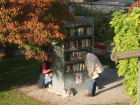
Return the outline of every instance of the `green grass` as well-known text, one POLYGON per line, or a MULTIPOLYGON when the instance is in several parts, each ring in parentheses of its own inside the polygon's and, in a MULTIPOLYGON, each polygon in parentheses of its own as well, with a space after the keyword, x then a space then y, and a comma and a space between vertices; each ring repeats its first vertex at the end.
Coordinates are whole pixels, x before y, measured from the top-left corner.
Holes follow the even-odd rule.
MULTIPOLYGON (((38 78, 38 71, 40 68, 41 64, 42 63, 37 60, 33 59, 25 60, 24 56, 19 56, 21 57, 9 58, 6 59, 6 58, 1 61, 0 62, 0 105, 41 105, 45 103, 43 103, 35 100, 31 97, 27 96, 23 93, 17 90, 17 87, 31 83, 36 83, 38 78)), ((113 62, 108 58, 102 57, 98 57, 102 64, 104 65, 108 65, 108 66, 113 64, 113 62)), ((108 104, 97 104, 100 105, 127 105, 129 104, 121 103, 112 103, 108 104)))
POLYGON ((31 83, 36 83, 38 78, 37 78, 39 67, 40 69, 41 62, 38 61, 34 59, 25 60, 25 57, 21 56, 21 57, 10 58, 8 59, 4 59, 1 61, 0 62, 0 105, 33 105, 40 105, 45 103, 39 102, 37 101, 32 98, 27 96, 21 92, 17 90, 17 86, 18 88, 19 86, 31 83))
POLYGON ((111 103, 109 104, 89 104, 92 105, 131 105, 127 103, 111 103))

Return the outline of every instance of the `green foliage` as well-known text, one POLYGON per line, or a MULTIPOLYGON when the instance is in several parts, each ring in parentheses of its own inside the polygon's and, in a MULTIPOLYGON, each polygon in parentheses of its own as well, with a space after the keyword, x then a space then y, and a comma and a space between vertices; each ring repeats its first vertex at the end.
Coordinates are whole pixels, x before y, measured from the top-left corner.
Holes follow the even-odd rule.
POLYGON ((115 103, 105 104, 90 104, 93 105, 130 105, 127 103, 117 103, 119 102, 115 103))
POLYGON ((113 40, 114 35, 115 37, 114 31, 114 27, 113 29, 109 23, 111 21, 112 15, 111 17, 111 12, 107 14, 108 13, 104 13, 103 11, 97 9, 93 10, 89 9, 91 8, 84 7, 80 5, 79 4, 76 8, 75 6, 74 15, 77 16, 89 16, 94 18, 94 41, 97 42, 103 42, 110 43, 110 40, 113 40))
MULTIPOLYGON (((113 13, 113 17, 111 22, 109 23, 116 29, 114 30, 116 35, 115 34, 114 40, 112 45, 114 45, 113 52, 124 51, 135 50, 139 49, 140 45, 140 29, 139 25, 140 21, 140 9, 138 8, 139 9, 135 9, 129 14, 130 13, 125 13, 124 10, 122 10, 118 12, 117 11, 113 13)), ((126 89, 126 95, 132 97, 133 97, 131 103, 136 103, 137 99, 137 87, 138 69, 138 58, 131 58, 133 59, 128 59, 117 61, 119 62, 118 69, 118 75, 120 76, 124 76, 125 80, 123 84, 125 85, 126 89)))
POLYGON ((4 47, 5 57, 9 58, 7 57, 15 57, 15 53, 18 49, 19 51, 18 46, 18 45, 14 43, 8 44, 10 43, 7 43, 5 49, 4 47))

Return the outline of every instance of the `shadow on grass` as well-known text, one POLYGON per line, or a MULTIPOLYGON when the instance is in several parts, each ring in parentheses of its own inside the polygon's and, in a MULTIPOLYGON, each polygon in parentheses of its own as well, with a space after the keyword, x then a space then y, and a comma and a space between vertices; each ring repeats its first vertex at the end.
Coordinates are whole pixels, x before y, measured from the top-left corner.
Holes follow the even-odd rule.
POLYGON ((125 103, 121 102, 121 103, 116 102, 116 103, 104 104, 87 104, 90 105, 131 105, 129 103, 125 103))
POLYGON ((37 60, 33 59, 25 60, 25 57, 23 56, 18 56, 20 57, 10 58, 5 58, 1 61, 0 62, 0 81, 1 85, 0 88, 0 92, 10 90, 16 87, 27 84, 32 84, 37 83, 38 76, 38 72, 40 68, 41 64, 41 62, 37 60))

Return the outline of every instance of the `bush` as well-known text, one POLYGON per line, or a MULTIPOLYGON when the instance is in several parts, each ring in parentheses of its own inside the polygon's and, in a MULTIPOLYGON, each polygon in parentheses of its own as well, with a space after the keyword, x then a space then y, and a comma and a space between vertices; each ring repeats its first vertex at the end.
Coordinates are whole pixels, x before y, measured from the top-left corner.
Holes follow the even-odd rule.
MULTIPOLYGON (((139 26, 140 12, 140 8, 136 8, 138 9, 134 9, 130 14, 128 13, 124 13, 124 10, 119 12, 117 12, 117 11, 113 13, 113 18, 111 22, 110 23, 115 29, 115 34, 116 34, 113 41, 113 45, 115 45, 114 49, 113 47, 113 52, 126 51, 135 50, 140 49, 140 30, 139 26)), ((129 59, 126 59, 117 61, 119 62, 118 69, 118 75, 120 76, 124 76, 125 80, 123 84, 126 88, 126 92, 127 96, 129 96, 133 98, 131 102, 136 104, 137 102, 137 88, 138 70, 138 58, 133 58, 129 59)))
POLYGON ((89 16, 94 18, 94 41, 97 42, 101 42, 110 43, 110 40, 113 40, 114 35, 115 36, 114 32, 114 28, 111 28, 111 25, 108 23, 110 22, 112 17, 111 14, 113 12, 111 12, 107 14, 102 11, 97 9, 93 10, 89 9, 91 8, 84 7, 80 5, 79 4, 76 8, 75 6, 74 15, 77 16, 89 16))

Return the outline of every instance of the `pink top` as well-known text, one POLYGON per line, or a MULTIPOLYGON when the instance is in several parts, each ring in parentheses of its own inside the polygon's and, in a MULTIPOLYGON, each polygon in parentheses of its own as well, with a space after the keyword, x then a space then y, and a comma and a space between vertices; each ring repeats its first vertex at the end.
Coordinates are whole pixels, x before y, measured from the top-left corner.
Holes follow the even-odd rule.
POLYGON ((42 73, 45 74, 51 71, 51 69, 47 69, 46 71, 46 66, 45 61, 42 65, 42 73))

